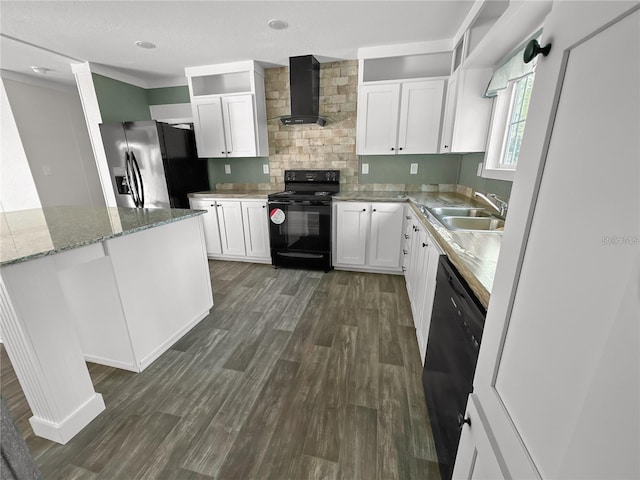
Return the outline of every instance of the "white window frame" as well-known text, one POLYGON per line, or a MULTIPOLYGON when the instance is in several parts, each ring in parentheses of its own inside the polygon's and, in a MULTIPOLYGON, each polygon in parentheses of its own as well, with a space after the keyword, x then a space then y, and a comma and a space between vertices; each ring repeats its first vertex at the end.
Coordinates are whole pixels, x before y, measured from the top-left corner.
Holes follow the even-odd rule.
POLYGON ((506 88, 498 92, 494 102, 490 127, 485 161, 482 172, 482 177, 492 179, 512 181, 515 179, 515 173, 518 165, 506 166, 501 164, 505 149, 505 144, 507 140, 508 126, 512 111, 513 106, 515 85, 530 73, 521 77, 510 80, 506 88))

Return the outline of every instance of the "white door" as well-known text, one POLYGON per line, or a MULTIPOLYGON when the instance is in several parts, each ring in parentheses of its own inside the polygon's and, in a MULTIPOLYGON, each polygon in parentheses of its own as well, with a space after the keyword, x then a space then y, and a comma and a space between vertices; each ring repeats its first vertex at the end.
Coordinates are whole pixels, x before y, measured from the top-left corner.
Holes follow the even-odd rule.
POLYGON ((195 199, 190 199, 190 205, 192 209, 203 210, 207 210, 206 214, 202 215, 206 248, 208 255, 218 255, 222 253, 216 203, 214 200, 195 199))
POLYGON ((365 265, 366 253, 367 237, 369 233, 369 215, 370 205, 366 203, 354 202, 340 202, 335 204, 336 208, 336 256, 335 263, 345 265, 365 265))
POLYGON ((398 141, 398 154, 417 154, 438 153, 438 141, 439 143, 445 80, 428 80, 430 81, 410 82, 403 83, 402 88, 398 141))
POLYGON ((266 258, 270 258, 269 227, 267 209, 267 201, 242 201, 242 211, 244 227, 244 234, 247 256, 266 258))
POLYGON ((401 203, 373 203, 371 206, 371 230, 369 247, 368 264, 372 266, 394 268, 398 268, 401 263, 401 255, 403 227, 403 219, 404 205, 401 203))
POLYGON ((357 153, 362 155, 371 154, 385 154, 389 155, 396 154, 397 142, 400 88, 400 83, 393 84, 360 86, 358 95, 357 130, 357 153))
POLYGON ((217 158, 226 156, 225 137, 222 112, 222 104, 220 98, 213 98, 204 103, 193 103, 194 117, 194 130, 196 141, 197 152, 199 157, 210 157, 217 158))
POLYGON ((253 95, 236 95, 222 98, 223 115, 225 124, 226 155, 230 157, 253 157, 257 155, 255 126, 254 122, 253 95))
POLYGON ((240 201, 217 201, 218 217, 220 229, 222 248, 223 253, 229 255, 246 256, 244 237, 241 203, 240 201))
MULTIPOLYGON (((640 142, 640 15, 638 2, 555 2, 543 29, 542 44, 553 38, 551 53, 539 60, 513 193, 485 327, 474 385, 505 478, 640 478, 638 455, 640 448, 640 360, 639 356, 640 280, 640 142)), ((455 476, 467 478, 462 464, 456 465, 455 476)), ((460 447, 459 458, 468 457, 468 446, 460 447)))

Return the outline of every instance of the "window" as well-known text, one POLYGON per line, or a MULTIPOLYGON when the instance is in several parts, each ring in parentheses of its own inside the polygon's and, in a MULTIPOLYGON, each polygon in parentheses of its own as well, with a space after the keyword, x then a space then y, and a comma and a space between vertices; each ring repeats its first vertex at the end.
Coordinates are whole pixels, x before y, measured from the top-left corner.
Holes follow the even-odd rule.
POLYGON ((488 145, 483 172, 483 177, 505 180, 513 180, 517 164, 527 116, 535 74, 531 72, 521 77, 509 81, 506 88, 498 92, 496 96, 488 145))

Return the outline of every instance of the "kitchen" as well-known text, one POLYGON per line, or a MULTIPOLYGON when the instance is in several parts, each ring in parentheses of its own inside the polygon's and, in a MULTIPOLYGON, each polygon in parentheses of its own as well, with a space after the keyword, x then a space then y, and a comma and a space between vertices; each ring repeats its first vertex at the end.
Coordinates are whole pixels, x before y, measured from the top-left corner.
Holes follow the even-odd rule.
MULTIPOLYGON (((572 7, 555 4, 545 22, 541 44, 553 43, 549 57, 540 57, 533 97, 521 158, 536 159, 519 165, 513 191, 496 191, 499 181, 476 175, 483 154, 451 154, 416 157, 356 155, 356 105, 335 112, 327 111, 326 115, 340 125, 336 134, 345 139, 314 145, 282 128, 277 121, 269 120, 269 161, 238 159, 208 160, 211 187, 222 183, 251 184, 248 188, 281 191, 285 168, 331 168, 341 170, 341 191, 424 193, 415 184, 464 184, 476 190, 510 197, 509 210, 489 306, 472 399, 469 403, 470 426, 464 426, 461 445, 472 447, 460 451, 456 468, 464 468, 463 460, 484 468, 495 466, 503 477, 584 477, 583 467, 597 476, 637 477, 637 466, 624 451, 637 451, 638 412, 628 406, 637 404, 637 381, 600 387, 597 378, 637 379, 637 321, 638 301, 632 294, 637 277, 637 161, 637 144, 627 140, 636 136, 637 112, 631 107, 625 124, 608 133, 615 138, 603 153, 585 132, 579 154, 590 168, 572 168, 570 172, 558 171, 560 165, 553 161, 558 135, 549 140, 553 116, 558 129, 564 100, 572 92, 583 94, 579 83, 570 83, 568 74, 562 92, 556 87, 560 72, 583 54, 579 47, 604 26, 616 24, 636 7, 637 2, 608 6, 597 2, 569 28, 572 7), (289 148, 323 147, 332 149, 320 152, 331 157, 331 164, 320 165, 310 156, 300 165, 290 158, 289 148), (576 241, 577 235, 596 236, 598 244, 576 241), (578 370, 568 358, 572 356, 590 367, 578 370), (602 424, 626 426, 625 435, 602 424), (551 432, 563 425, 555 443, 549 441, 551 432), (545 268, 563 267, 562 275, 549 274, 545 268), (417 164, 417 181, 411 181, 411 164, 417 164), (604 235, 614 240, 605 247, 599 243, 604 235), (572 56, 553 55, 573 47, 572 56), (598 192, 596 206, 590 202, 596 186, 598 192), (597 438, 592 445, 575 438, 597 438), (596 151, 606 155, 607 161, 597 160, 596 151), (607 367, 616 368, 612 377, 605 372, 607 367), (582 331, 581 342, 574 341, 577 331, 582 331), (593 218, 604 223, 594 230, 593 218), (388 169, 389 162, 397 162, 398 169, 388 169), (612 461, 621 469, 612 474, 612 461), (577 398, 581 401, 579 410, 573 410, 577 398), (560 291, 567 302, 553 296, 560 291), (585 302, 598 295, 599 302, 585 302), (267 162, 270 174, 262 173, 267 162), (559 392, 549 397, 551 387, 559 392), (566 253, 573 252, 570 264, 566 253), (611 408, 614 399, 621 404, 611 408), (363 174, 365 163, 370 173, 363 174), (462 452, 477 452, 468 457, 462 452), (229 164, 231 173, 223 173, 229 164), (611 356, 616 351, 618 363, 611 356)), ((267 120, 289 113, 266 80, 271 71, 277 84, 286 68, 265 69, 267 120)), ((347 60, 343 74, 337 75, 336 87, 350 86, 349 79, 358 75, 357 60, 347 60)), ((621 71, 629 72, 625 80, 632 85, 638 74, 633 53, 621 71)), ((603 110, 601 129, 613 121, 602 100, 583 115, 603 110)), ((617 88, 607 90, 608 94, 632 95, 633 88, 624 90, 615 76, 617 88)), ((504 47, 506 55, 523 37, 504 47)), ((577 147, 574 143, 563 154, 570 157, 577 147)), ((576 119, 570 116, 567 139, 572 137, 571 125, 576 119)), ((626 102, 616 103, 613 112, 618 112, 626 102)), ((322 67, 335 70, 340 61, 322 67)), ((335 93, 343 96, 342 105, 347 103, 348 93, 335 93)), ((117 99, 110 97, 105 103, 114 106, 117 99)), ((535 32, 533 28, 519 34, 526 36, 535 32)), ((603 60, 608 56, 595 48, 603 60)), ((495 32, 494 40, 505 36, 495 32)), ((136 104, 128 97, 128 107, 136 104)), ((140 120, 128 117, 114 120, 140 120)))

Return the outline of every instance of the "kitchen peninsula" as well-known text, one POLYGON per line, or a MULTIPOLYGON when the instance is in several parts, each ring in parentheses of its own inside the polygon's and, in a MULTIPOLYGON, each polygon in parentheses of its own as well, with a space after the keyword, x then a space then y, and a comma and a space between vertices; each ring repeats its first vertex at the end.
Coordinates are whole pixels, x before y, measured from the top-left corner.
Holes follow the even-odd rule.
POLYGON ((102 396, 94 391, 85 360, 137 372, 144 369, 185 333, 207 315, 213 304, 200 212, 192 210, 72 207, 68 206, 2 213, 0 220, 1 312, 1 336, 33 414, 30 421, 36 435, 64 444, 106 408, 102 396))

